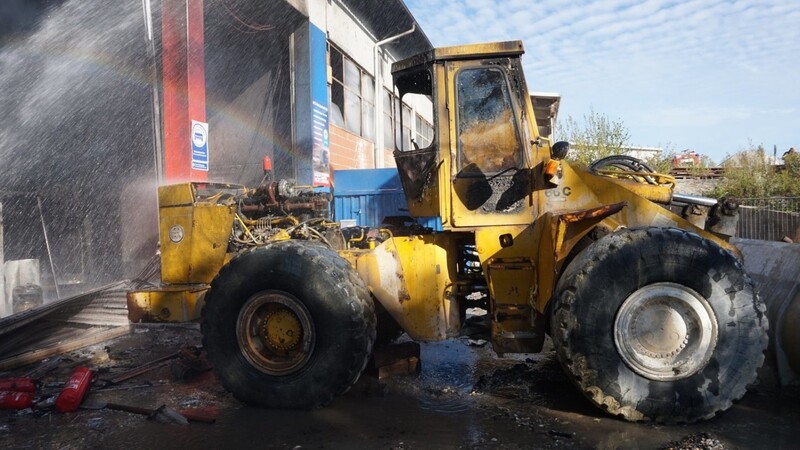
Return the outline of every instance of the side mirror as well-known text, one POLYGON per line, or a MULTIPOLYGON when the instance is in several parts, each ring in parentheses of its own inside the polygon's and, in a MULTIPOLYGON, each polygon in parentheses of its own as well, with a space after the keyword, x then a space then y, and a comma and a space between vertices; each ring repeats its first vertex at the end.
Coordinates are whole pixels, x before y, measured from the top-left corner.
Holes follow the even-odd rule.
POLYGON ((565 158, 570 150, 570 146, 569 142, 565 141, 559 141, 551 146, 551 158, 557 160, 561 160, 565 158))

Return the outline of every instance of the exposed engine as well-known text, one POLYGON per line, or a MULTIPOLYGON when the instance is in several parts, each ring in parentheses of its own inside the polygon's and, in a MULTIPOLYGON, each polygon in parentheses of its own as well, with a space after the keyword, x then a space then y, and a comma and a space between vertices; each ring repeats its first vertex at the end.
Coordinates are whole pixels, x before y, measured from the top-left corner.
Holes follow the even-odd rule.
POLYGON ((269 181, 254 189, 246 192, 246 197, 240 201, 240 210, 248 219, 256 219, 268 216, 295 216, 300 222, 315 218, 328 218, 329 214, 330 193, 324 192, 317 192, 309 187, 299 187, 291 180, 269 181))
POLYGON ((290 180, 268 181, 254 189, 238 190, 232 199, 236 201, 237 208, 229 244, 231 251, 237 251, 249 247, 267 244, 272 241, 289 239, 320 240, 335 248, 343 248, 344 242, 337 223, 329 221, 330 212, 329 207, 332 196, 327 192, 319 192, 310 187, 297 186, 295 182, 290 180))

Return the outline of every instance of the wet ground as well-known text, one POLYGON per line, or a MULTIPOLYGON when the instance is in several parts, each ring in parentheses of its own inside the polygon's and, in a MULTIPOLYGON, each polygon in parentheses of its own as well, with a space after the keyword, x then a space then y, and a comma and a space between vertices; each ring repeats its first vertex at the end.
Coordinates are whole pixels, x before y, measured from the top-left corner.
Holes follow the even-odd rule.
MULTIPOLYGON (((353 389, 327 407, 313 411, 274 411, 244 406, 225 392, 209 370, 179 382, 174 379, 180 365, 166 364, 157 369, 104 390, 96 384, 90 392, 90 399, 153 408, 164 405, 217 417, 214 424, 167 425, 148 420, 143 416, 120 411, 83 409, 71 414, 60 414, 45 407, 20 412, 0 411, 0 448, 65 449, 92 448, 265 448, 388 449, 437 448, 603 448, 689 448, 712 449, 760 448, 797 448, 800 431, 800 396, 771 388, 768 374, 740 403, 716 418, 699 424, 670 426, 627 423, 608 416, 593 407, 564 378, 551 350, 532 357, 497 358, 488 345, 479 348, 458 340, 421 345, 422 372, 417 376, 397 377, 383 382, 365 374, 353 389)), ((134 334, 67 355, 56 368, 41 378, 46 384, 39 391, 57 393, 74 366, 82 364, 99 370, 99 378, 109 378, 153 359, 173 353, 187 345, 199 346, 200 332, 193 326, 138 326, 134 334)), ((36 364, 3 376, 19 376, 37 368, 36 364)))

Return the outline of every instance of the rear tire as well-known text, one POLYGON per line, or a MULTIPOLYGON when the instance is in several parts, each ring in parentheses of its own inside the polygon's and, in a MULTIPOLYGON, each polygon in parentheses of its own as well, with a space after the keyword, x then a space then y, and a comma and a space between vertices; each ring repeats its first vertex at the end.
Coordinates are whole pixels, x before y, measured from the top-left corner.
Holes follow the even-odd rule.
POLYGON ((573 260, 559 281, 552 310, 551 331, 558 357, 569 377, 594 404, 613 414, 632 421, 689 422, 712 417, 745 394, 747 385, 755 381, 757 369, 762 365, 768 340, 765 310, 741 264, 732 254, 714 243, 695 234, 675 229, 649 228, 616 232, 598 240, 573 260))
POLYGON ((352 267, 333 250, 319 244, 302 241, 283 241, 264 247, 254 248, 236 257, 219 272, 207 294, 202 323, 203 343, 211 363, 225 388, 242 402, 273 408, 308 409, 325 405, 356 382, 367 362, 375 339, 375 311, 369 292, 352 267))

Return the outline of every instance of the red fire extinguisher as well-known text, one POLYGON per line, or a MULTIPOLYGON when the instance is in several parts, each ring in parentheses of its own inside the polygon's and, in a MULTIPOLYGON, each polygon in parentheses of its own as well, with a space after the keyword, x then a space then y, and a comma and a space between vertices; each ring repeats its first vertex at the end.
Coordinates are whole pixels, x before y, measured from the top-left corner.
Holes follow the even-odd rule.
POLYGON ((92 371, 85 367, 77 367, 74 371, 57 398, 55 402, 55 406, 56 410, 62 413, 76 411, 79 407, 88 389, 92 379, 92 371))
POLYGON ((19 410, 28 408, 32 406, 34 398, 33 393, 27 392, 4 391, 0 391, 0 409, 15 409, 19 410))
POLYGON ((0 379, 0 391, 28 392, 32 393, 36 391, 36 386, 35 381, 31 378, 9 378, 7 379, 0 379))

